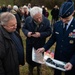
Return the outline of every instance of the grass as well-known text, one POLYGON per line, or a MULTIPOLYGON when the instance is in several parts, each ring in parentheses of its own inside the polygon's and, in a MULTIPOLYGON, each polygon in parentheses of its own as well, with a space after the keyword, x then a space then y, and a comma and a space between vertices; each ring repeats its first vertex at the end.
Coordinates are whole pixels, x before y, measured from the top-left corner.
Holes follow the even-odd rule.
POLYGON ((8 4, 13 5, 13 0, 0 0, 0 4, 2 7, 3 4, 8 5, 8 4))
POLYGON ((51 22, 52 17, 51 14, 51 10, 48 10, 49 14, 48 18, 51 22))

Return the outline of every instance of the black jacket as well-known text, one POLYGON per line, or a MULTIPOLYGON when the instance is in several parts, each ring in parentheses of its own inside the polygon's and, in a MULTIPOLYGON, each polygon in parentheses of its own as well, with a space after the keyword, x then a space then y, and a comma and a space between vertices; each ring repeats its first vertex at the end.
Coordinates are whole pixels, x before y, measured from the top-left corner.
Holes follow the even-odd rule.
POLYGON ((10 37, 8 32, 2 27, 0 27, 0 75, 19 75, 19 64, 17 51, 14 44, 13 43, 10 37))
POLYGON ((47 37, 51 35, 51 31, 50 22, 47 18, 43 16, 43 19, 41 24, 40 24, 38 29, 36 30, 38 31, 35 31, 36 27, 34 26, 36 26, 32 18, 30 16, 26 18, 25 23, 22 29, 23 31, 23 32, 27 38, 26 41, 26 61, 30 64, 34 66, 36 65, 36 64, 32 62, 32 48, 33 46, 36 50, 37 49, 41 47, 43 47, 43 46, 45 43, 47 37), (32 37, 29 37, 27 36, 28 32, 31 32, 29 31, 34 32, 39 32, 40 33, 40 37, 36 38, 32 37))

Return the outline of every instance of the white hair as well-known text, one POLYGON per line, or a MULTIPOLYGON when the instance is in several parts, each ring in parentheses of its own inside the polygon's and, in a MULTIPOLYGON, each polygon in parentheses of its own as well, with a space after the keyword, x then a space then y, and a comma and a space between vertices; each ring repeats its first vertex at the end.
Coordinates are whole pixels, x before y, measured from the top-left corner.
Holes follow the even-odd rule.
POLYGON ((17 11, 18 10, 18 6, 16 5, 15 5, 12 7, 14 8, 12 9, 17 11))
POLYGON ((29 8, 25 5, 24 4, 23 8, 27 8, 27 9, 29 8))
POLYGON ((6 7, 10 8, 13 6, 9 5, 6 7))
POLYGON ((39 13, 42 14, 42 8, 35 6, 34 7, 30 9, 30 14, 32 18, 35 14, 39 13))
POLYGON ((1 13, 0 16, 1 25, 7 25, 7 23, 11 20, 15 18, 15 17, 12 13, 8 12, 3 12, 5 13, 1 13))
POLYGON ((24 4, 23 9, 26 8, 28 11, 28 7, 25 5, 24 4))

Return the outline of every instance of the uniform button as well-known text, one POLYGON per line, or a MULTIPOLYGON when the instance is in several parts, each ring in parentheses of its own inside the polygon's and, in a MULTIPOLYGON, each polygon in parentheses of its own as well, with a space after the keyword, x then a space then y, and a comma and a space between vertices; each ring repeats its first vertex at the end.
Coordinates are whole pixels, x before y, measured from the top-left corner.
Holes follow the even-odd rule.
POLYGON ((63 47, 62 44, 61 47, 63 47))
POLYGON ((63 39, 62 42, 64 41, 63 39))
POLYGON ((62 51, 59 52, 62 53, 62 51))

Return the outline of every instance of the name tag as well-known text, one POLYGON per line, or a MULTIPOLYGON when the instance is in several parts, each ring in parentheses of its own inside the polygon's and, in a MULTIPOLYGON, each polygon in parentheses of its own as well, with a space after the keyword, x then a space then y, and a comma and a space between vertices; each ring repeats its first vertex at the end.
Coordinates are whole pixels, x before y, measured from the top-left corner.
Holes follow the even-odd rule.
POLYGON ((57 34, 59 34, 59 32, 54 32, 57 34))

